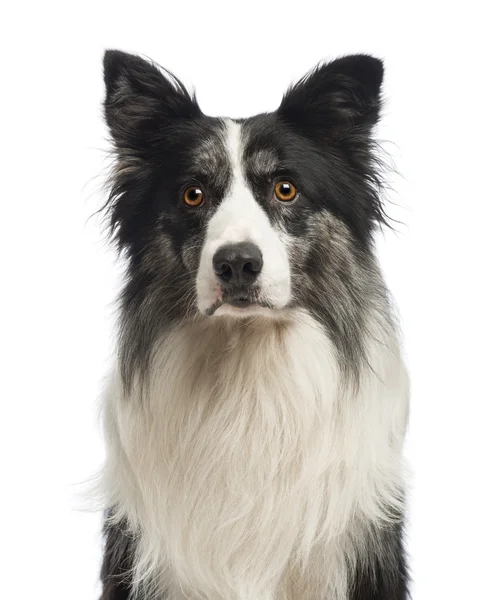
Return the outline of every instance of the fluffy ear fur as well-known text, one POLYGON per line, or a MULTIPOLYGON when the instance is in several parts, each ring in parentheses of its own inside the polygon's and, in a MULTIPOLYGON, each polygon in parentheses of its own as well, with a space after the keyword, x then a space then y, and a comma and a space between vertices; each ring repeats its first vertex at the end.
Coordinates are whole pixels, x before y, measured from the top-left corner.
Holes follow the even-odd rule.
POLYGON ((318 67, 309 73, 287 91, 283 99, 278 112, 284 120, 302 129, 309 135, 327 138, 342 138, 346 132, 351 131, 355 134, 359 131, 367 135, 379 119, 380 103, 380 90, 383 77, 383 63, 378 59, 365 55, 350 55, 318 67))
POLYGON ((106 87, 106 95, 104 106, 106 120, 114 141, 118 149, 126 149, 145 153, 153 141, 159 129, 177 118, 190 118, 202 114, 194 97, 190 96, 184 85, 170 73, 139 57, 116 50, 106 50, 104 57, 104 79, 106 87))

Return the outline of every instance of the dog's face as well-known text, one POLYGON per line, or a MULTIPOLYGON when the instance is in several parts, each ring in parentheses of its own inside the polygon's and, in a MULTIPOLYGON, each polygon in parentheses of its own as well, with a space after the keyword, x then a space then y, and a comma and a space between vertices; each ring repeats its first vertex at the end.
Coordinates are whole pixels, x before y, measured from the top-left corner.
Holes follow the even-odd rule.
POLYGON ((191 315, 245 317, 259 314, 275 317, 294 307, 305 308, 333 330, 343 328, 337 321, 339 313, 346 313, 356 320, 358 289, 368 284, 356 274, 366 272, 374 225, 383 218, 372 149, 371 131, 378 119, 383 68, 379 60, 363 55, 345 57, 316 69, 287 92, 276 112, 237 121, 206 116, 178 80, 140 58, 115 51, 107 51, 104 62, 106 87, 105 114, 117 153, 109 205, 118 243, 129 259, 129 279, 123 296, 125 313, 135 321, 135 327, 156 330, 157 324, 191 315))

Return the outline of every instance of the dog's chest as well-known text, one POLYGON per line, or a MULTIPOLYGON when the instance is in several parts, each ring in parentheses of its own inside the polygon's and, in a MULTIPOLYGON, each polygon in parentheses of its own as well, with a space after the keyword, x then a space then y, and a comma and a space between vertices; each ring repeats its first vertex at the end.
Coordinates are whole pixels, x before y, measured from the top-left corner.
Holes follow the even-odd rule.
POLYGON ((130 480, 120 488, 125 509, 141 527, 145 564, 170 566, 172 575, 194 599, 194 590, 203 590, 209 599, 229 597, 252 598, 276 600, 280 589, 284 598, 295 597, 290 586, 299 586, 301 600, 308 599, 307 585, 312 586, 312 599, 329 583, 315 579, 293 583, 299 570, 311 562, 314 548, 327 546, 327 553, 315 559, 322 562, 321 580, 330 572, 341 573, 327 598, 341 598, 338 590, 348 554, 344 549, 352 535, 352 516, 361 510, 376 511, 376 493, 386 475, 384 466, 373 463, 390 434, 378 411, 384 402, 369 405, 377 414, 353 407, 363 399, 344 394, 336 352, 321 327, 305 317, 285 327, 227 330, 179 330, 163 341, 155 359, 154 373, 147 393, 119 410, 118 429, 128 466, 118 464, 117 478, 128 474, 130 480), (366 431, 374 429, 374 421, 382 421, 383 439, 367 442, 366 431), (134 402, 143 403, 140 411, 133 412, 134 402), (325 540, 339 540, 337 549, 325 540), (267 590, 276 590, 276 596, 266 596, 267 590))

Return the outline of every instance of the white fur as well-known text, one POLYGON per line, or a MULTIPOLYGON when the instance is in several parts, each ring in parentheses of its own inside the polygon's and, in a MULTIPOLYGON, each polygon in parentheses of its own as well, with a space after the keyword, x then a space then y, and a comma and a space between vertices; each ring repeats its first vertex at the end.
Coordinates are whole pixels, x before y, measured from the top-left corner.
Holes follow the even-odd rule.
POLYGON ((249 241, 255 243, 261 250, 263 257, 263 269, 258 279, 263 299, 276 308, 283 308, 290 300, 290 269, 286 246, 287 240, 286 234, 273 228, 268 216, 255 199, 245 180, 242 168, 242 159, 243 145, 241 139, 241 126, 233 121, 227 120, 227 130, 226 145, 233 174, 231 186, 220 206, 209 222, 197 276, 197 296, 198 308, 203 313, 220 298, 221 290, 214 273, 212 259, 218 248, 229 243, 249 241))
MULTIPOLYGON (((116 506, 115 520, 126 517, 140 540, 134 580, 154 589, 160 579, 171 600, 346 600, 347 564, 354 564, 358 547, 366 537, 363 523, 392 519, 386 508, 396 506, 402 482, 401 448, 406 424, 408 387, 395 336, 378 314, 369 314, 368 366, 362 371, 359 386, 344 385, 336 353, 323 327, 303 311, 285 311, 280 319, 239 320, 207 318, 175 327, 159 341, 149 383, 137 381, 128 394, 114 376, 104 408, 109 452, 103 479, 109 506, 116 506)), ((231 195, 229 207, 237 202, 231 195)))

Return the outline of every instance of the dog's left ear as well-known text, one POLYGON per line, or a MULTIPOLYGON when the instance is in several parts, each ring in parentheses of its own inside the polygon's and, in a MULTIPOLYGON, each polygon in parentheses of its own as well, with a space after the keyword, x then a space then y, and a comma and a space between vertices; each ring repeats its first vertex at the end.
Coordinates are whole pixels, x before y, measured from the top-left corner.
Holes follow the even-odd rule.
POLYGON ((383 76, 383 64, 381 60, 367 55, 350 55, 318 67, 308 74, 287 91, 277 112, 282 119, 304 130, 307 135, 319 136, 325 139, 343 138, 346 132, 361 133, 367 135, 378 120, 381 106, 380 92, 383 76))

